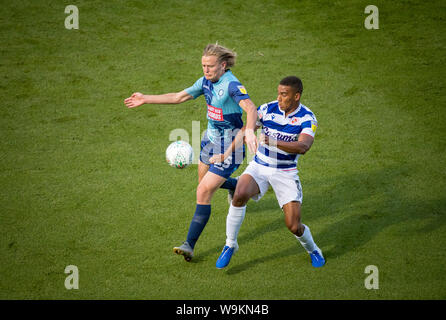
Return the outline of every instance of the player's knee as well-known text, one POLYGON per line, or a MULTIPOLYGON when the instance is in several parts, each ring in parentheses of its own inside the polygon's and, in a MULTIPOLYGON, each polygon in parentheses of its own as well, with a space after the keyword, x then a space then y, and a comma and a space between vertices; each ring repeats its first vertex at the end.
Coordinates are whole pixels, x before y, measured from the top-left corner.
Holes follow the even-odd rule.
POLYGON ((249 194, 245 191, 242 189, 240 188, 235 190, 233 198, 232 203, 234 206, 239 207, 246 205, 249 199, 249 194))
POLYGON ((236 207, 242 207, 246 205, 247 201, 243 199, 239 198, 235 198, 235 196, 232 201, 232 205, 236 207))
POLYGON ((214 190, 212 190, 206 186, 201 184, 199 184, 196 191, 197 200, 199 201, 208 200, 211 196, 212 198, 213 191, 214 190))
POLYGON ((206 192, 206 188, 203 186, 201 185, 203 184, 199 184, 197 187, 196 191, 197 197, 198 197, 206 192))

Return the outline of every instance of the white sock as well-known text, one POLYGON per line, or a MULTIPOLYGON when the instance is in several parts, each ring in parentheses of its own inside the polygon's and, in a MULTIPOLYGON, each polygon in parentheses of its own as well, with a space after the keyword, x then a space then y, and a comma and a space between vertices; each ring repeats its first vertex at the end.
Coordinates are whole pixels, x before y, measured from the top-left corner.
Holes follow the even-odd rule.
POLYGON ((238 234, 243 221, 245 216, 246 209, 246 205, 242 207, 234 207, 231 202, 228 212, 226 223, 226 235, 227 237, 226 242, 226 246, 238 248, 237 239, 238 234))
POLYGON ((302 236, 299 237, 295 235, 295 236, 299 241, 304 248, 308 253, 312 253, 315 250, 319 250, 317 251, 321 252, 319 248, 317 246, 314 241, 309 227, 305 225, 304 226, 305 228, 303 233, 302 236))

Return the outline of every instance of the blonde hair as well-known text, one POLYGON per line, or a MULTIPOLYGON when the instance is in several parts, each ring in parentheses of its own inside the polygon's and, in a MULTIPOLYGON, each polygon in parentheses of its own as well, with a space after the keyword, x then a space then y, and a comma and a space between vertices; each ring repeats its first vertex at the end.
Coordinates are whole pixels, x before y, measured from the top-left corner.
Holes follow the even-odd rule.
POLYGON ((234 66, 235 64, 237 54, 233 51, 218 44, 218 42, 215 44, 208 44, 205 48, 203 52, 203 56, 216 56, 218 60, 218 62, 222 62, 225 61, 226 63, 226 70, 234 66))

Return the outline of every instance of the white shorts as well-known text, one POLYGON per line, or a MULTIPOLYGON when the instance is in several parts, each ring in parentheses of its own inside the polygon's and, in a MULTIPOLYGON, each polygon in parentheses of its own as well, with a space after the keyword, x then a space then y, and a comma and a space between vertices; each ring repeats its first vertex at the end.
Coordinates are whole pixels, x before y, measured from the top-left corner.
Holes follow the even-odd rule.
POLYGON ((267 191, 270 185, 271 185, 275 193, 278 202, 281 208, 289 202, 294 201, 302 203, 302 190, 297 168, 283 169, 272 168, 259 164, 253 160, 252 160, 242 174, 249 174, 256 182, 260 189, 260 193, 252 197, 252 200, 259 201, 267 191))

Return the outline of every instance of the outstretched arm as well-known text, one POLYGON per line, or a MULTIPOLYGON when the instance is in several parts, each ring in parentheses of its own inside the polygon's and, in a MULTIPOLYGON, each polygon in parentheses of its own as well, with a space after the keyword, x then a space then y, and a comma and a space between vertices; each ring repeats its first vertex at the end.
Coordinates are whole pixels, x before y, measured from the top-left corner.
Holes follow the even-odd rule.
POLYGON ((134 93, 129 97, 124 100, 125 105, 129 108, 134 108, 139 106, 143 104, 178 104, 189 100, 194 98, 184 90, 176 93, 170 93, 159 95, 145 95, 138 92, 134 93))

